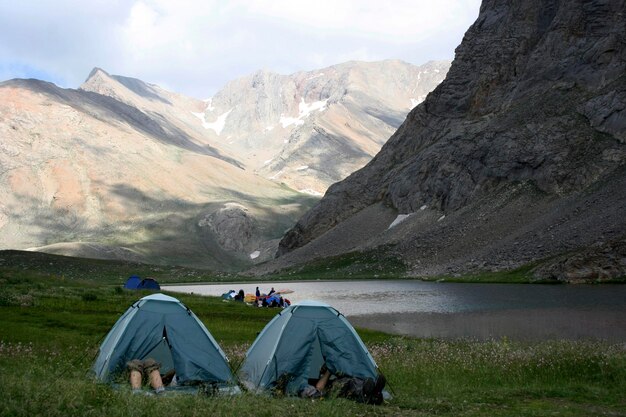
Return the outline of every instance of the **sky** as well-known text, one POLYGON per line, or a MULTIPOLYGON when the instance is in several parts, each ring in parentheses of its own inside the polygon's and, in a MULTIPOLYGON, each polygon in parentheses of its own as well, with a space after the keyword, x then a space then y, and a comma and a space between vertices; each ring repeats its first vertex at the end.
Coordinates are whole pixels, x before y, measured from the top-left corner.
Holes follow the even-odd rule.
POLYGON ((15 78, 39 78, 66 88, 78 88, 95 66, 112 74, 138 78, 170 90, 198 98, 209 98, 229 81, 262 69, 284 74, 322 68, 350 60, 371 61, 398 59, 419 65, 431 60, 451 59, 465 32, 478 16, 480 0, 392 0, 385 2, 378 0, 136 0, 0 0, 0 81, 15 78))

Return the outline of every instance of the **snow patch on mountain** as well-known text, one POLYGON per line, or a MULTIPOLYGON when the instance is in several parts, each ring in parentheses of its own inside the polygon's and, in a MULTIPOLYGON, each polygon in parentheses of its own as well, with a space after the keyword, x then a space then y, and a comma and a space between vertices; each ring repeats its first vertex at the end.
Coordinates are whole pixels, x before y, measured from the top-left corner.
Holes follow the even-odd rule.
POLYGON ((279 122, 283 128, 285 128, 291 125, 295 125, 298 126, 304 124, 304 119, 308 117, 312 112, 317 111, 321 112, 325 110, 327 105, 328 99, 320 101, 316 101, 309 104, 305 102, 304 97, 299 104, 299 114, 297 118, 281 116, 279 122))
POLYGON ((304 124, 304 121, 299 118, 294 118, 281 116, 279 122, 282 126, 284 128, 285 128, 291 125, 299 126, 304 124))
POLYGON ((325 75, 326 74, 322 72, 322 73, 312 75, 305 79, 305 81, 306 81, 321 77, 325 75))
POLYGON ((411 105, 410 103, 410 108, 413 108, 425 100, 426 96, 425 95, 421 95, 416 98, 412 98, 410 99, 411 105))
POLYGON ((230 109, 230 110, 224 113, 217 117, 217 119, 213 122, 207 122, 205 113, 198 113, 192 112, 192 114, 200 119, 202 123, 202 126, 206 129, 211 129, 215 131, 217 135, 220 135, 225 125, 226 120, 228 116, 232 111, 234 109, 230 109))
POLYGON ((323 196, 323 194, 317 191, 310 189, 300 189, 302 190, 297 190, 301 193, 307 194, 315 196, 323 196))
POLYGON ((208 111, 213 111, 214 109, 213 105, 212 107, 212 102, 213 98, 212 97, 204 100, 203 100, 207 105, 206 104, 205 112, 208 111))
POLYGON ((415 213, 409 213, 407 214, 399 214, 393 222, 388 226, 388 230, 396 226, 404 221, 412 215, 415 213))
POLYGON ((283 170, 280 170, 280 171, 273 175, 274 176, 269 177, 270 180, 276 180, 279 176, 283 174, 283 170))

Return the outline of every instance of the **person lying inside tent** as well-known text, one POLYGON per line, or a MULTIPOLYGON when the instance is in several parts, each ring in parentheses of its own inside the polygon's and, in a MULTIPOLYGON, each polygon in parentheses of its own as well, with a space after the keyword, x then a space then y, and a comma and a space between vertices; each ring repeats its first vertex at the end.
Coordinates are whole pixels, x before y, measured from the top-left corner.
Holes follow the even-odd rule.
POLYGON ((331 376, 331 372, 323 365, 320 371, 320 377, 313 387, 310 383, 306 385, 300 390, 298 395, 303 398, 309 398, 313 399, 323 397, 326 393, 326 388, 331 376))
POLYGON ((142 392, 142 383, 143 377, 145 375, 150 385, 155 391, 155 393, 160 394, 165 390, 164 386, 168 384, 172 386, 176 385, 176 379, 175 372, 172 368, 167 374, 162 377, 160 373, 161 364, 152 358, 148 358, 145 360, 133 359, 126 364, 130 374, 130 382, 131 388, 134 393, 142 392))
POLYGON ((382 392, 387 380, 380 373, 375 380, 371 378, 361 378, 344 375, 333 375, 324 363, 320 370, 320 377, 314 386, 310 384, 303 386, 299 392, 299 396, 303 398, 310 398, 314 399, 326 396, 333 397, 340 397, 354 400, 361 403, 380 405, 383 401, 383 396, 382 392))

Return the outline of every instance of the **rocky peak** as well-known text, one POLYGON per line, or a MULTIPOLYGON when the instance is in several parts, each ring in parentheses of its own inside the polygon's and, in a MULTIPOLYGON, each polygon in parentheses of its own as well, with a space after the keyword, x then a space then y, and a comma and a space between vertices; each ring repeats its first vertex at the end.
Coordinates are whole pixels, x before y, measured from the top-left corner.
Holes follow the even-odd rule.
POLYGON ((345 177, 368 162, 405 118, 407 113, 425 97, 443 78, 449 67, 449 62, 441 61, 418 66, 395 60, 378 62, 349 62, 311 71, 304 71, 288 75, 283 75, 263 70, 229 83, 211 99, 201 115, 209 134, 214 133, 221 142, 246 161, 246 165, 267 178, 283 183, 297 190, 318 195, 323 194, 329 185, 345 177))
POLYGON ((588 1, 524 0, 484 0, 478 19, 466 33, 446 78, 407 118, 374 159, 364 168, 329 189, 324 199, 301 219, 283 239, 279 253, 283 253, 305 244, 366 207, 381 201, 401 213, 411 213, 426 205, 446 211, 459 209, 504 184, 528 181, 542 192, 557 197, 582 190, 608 175, 625 162, 624 135, 626 127, 626 33, 625 2, 621 0, 588 1))
POLYGON ((94 67, 90 73, 89 74, 85 81, 87 83, 91 79, 95 77, 100 77, 104 76, 109 77, 111 76, 104 70, 98 67, 94 67))
MULTIPOLYGON (((111 75, 100 68, 96 67, 91 72, 84 83, 79 88, 84 91, 89 91, 114 98, 127 104, 133 105, 142 108, 146 108, 153 107, 153 103, 169 106, 173 105, 173 100, 172 96, 181 97, 177 94, 168 92, 155 85, 147 83, 141 80, 135 78, 116 75, 111 75)), ((193 99, 183 98, 187 101, 191 101, 193 99)))
POLYGON ((90 73, 85 81, 79 88, 80 90, 92 92, 107 96, 131 105, 127 97, 127 93, 124 92, 125 88, 109 74, 101 68, 95 67, 90 73))

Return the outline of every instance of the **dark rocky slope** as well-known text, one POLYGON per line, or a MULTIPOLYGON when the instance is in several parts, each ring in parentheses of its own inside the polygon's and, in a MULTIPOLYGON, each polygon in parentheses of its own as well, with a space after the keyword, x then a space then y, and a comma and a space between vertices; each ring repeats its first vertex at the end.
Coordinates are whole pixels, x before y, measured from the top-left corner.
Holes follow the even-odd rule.
POLYGON ((478 19, 466 34, 445 81, 414 110, 369 165, 331 187, 319 204, 306 214, 281 240, 279 255, 302 248, 267 269, 352 250, 383 249, 402 257, 415 275, 477 269, 504 268, 610 240, 619 240, 626 233, 624 165, 626 158, 626 14, 624 1, 484 0, 478 19), (336 229, 348 220, 358 228, 369 228, 373 220, 359 225, 358 219, 374 207, 388 215, 379 217, 384 224, 392 214, 415 214, 389 231, 372 233, 356 241, 336 229), (321 235, 328 241, 323 250, 310 250, 321 235))

